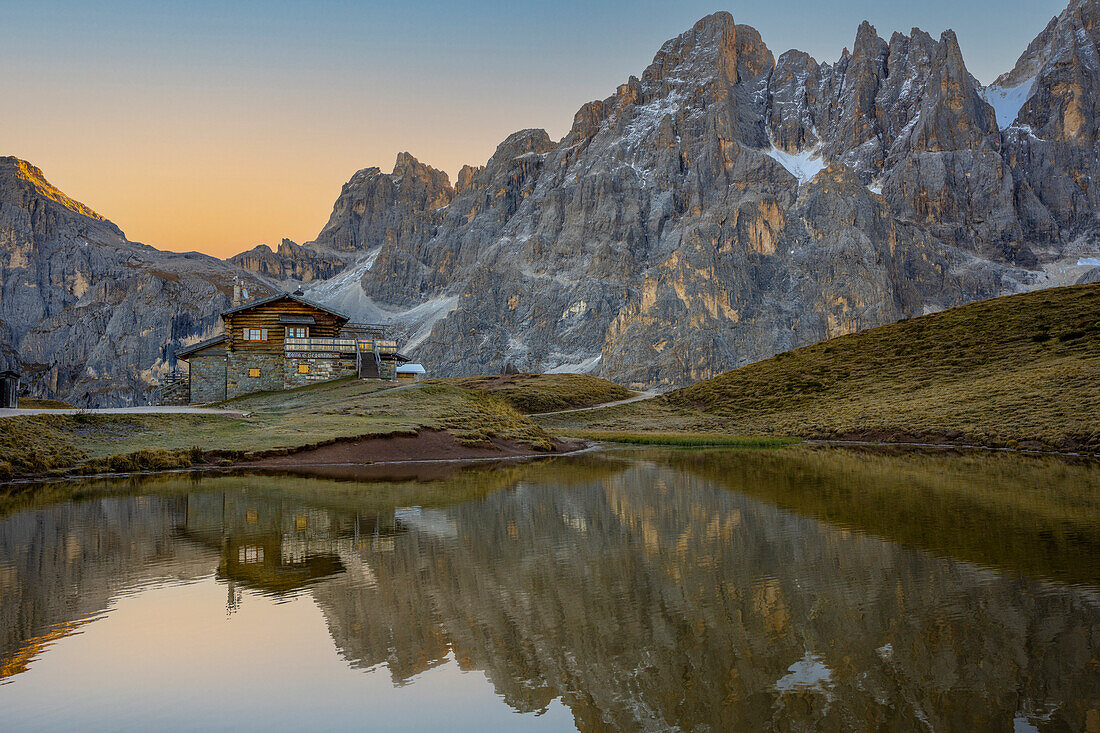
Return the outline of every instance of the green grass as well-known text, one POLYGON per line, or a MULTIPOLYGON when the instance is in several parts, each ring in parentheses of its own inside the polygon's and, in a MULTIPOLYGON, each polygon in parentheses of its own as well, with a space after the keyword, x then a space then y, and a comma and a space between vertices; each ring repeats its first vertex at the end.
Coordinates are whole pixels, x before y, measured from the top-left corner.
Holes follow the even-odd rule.
POLYGON ((525 374, 465 377, 435 380, 435 383, 450 384, 473 390, 492 394, 504 400, 522 413, 530 414, 591 407, 596 405, 628 399, 635 396, 635 392, 613 382, 589 375, 575 374, 525 374))
POLYGON ((793 445, 802 441, 796 437, 768 436, 740 436, 700 433, 629 433, 609 431, 585 430, 568 431, 568 436, 580 439, 623 444, 689 447, 726 447, 767 448, 793 445))
POLYGON ((1044 290, 994 299, 838 338, 779 355, 649 401, 588 413, 540 418, 539 423, 558 432, 580 429, 626 432, 705 432, 744 435, 786 435, 810 438, 965 443, 994 446, 1096 451, 1100 449, 1100 284, 1044 290))
POLYGON ((28 398, 19 398, 19 409, 74 409, 74 406, 66 402, 60 400, 28 398))
POLYGON ((68 429, 70 422, 66 416, 32 416, 0 419, 0 478, 29 474, 41 473, 78 464, 88 457, 85 452, 77 448, 68 429))
POLYGON ((543 451, 554 447, 551 436, 505 401, 493 395, 446 384, 424 385, 408 389, 393 389, 376 383, 347 379, 280 392, 254 394, 228 401, 225 407, 246 412, 247 416, 178 414, 38 416, 0 419, 0 478, 60 471, 74 472, 148 470, 185 467, 201 461, 239 459, 250 454, 299 449, 351 438, 414 434, 422 430, 447 430, 463 445, 485 445, 495 438, 518 442, 543 451))

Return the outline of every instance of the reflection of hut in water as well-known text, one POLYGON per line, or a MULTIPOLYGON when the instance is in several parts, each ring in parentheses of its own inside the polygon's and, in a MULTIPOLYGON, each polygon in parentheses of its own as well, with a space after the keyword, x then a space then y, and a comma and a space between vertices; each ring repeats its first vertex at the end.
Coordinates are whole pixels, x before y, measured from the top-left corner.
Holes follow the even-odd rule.
POLYGON ((279 594, 293 591, 319 580, 346 571, 341 557, 368 547, 377 551, 379 543, 398 529, 392 517, 387 521, 378 516, 345 514, 243 492, 194 494, 187 497, 183 533, 189 538, 220 550, 221 555, 216 578, 264 592, 279 594))
POLYGON ((262 500, 246 495, 219 494, 188 495, 183 532, 190 538, 221 550, 217 576, 264 592, 285 593, 343 571, 337 545, 343 528, 337 516, 286 502, 262 500))
POLYGON ((295 590, 319 579, 343 572, 344 568, 337 555, 325 553, 287 558, 281 537, 259 537, 229 538, 224 547, 217 573, 219 579, 231 580, 254 589, 277 594, 295 590))
POLYGON ((18 408, 18 396, 20 376, 17 372, 9 370, 0 371, 0 408, 18 408))

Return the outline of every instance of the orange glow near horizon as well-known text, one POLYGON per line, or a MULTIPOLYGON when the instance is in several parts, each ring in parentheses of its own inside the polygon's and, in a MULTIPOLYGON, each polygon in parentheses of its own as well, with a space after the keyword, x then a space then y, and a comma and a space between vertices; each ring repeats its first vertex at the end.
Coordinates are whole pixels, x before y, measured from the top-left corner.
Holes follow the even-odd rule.
POLYGON ((376 166, 389 173, 398 152, 406 150, 426 164, 447 171, 451 179, 463 163, 483 164, 506 133, 467 134, 463 146, 450 146, 445 139, 422 139, 419 151, 414 145, 398 146, 395 135, 344 147, 340 142, 349 138, 320 135, 308 141, 294 140, 294 131, 269 128, 251 137, 245 124, 238 130, 173 130, 174 144, 163 145, 155 133, 135 130, 114 150, 110 141, 66 139, 67 131, 38 129, 43 140, 30 140, 3 154, 12 154, 37 166, 54 186, 121 227, 129 239, 170 251, 198 251, 224 258, 263 243, 275 247, 284 236, 300 243, 312 240, 324 226, 342 186, 359 168, 376 166), (479 160, 466 159, 461 152, 481 149, 479 160))

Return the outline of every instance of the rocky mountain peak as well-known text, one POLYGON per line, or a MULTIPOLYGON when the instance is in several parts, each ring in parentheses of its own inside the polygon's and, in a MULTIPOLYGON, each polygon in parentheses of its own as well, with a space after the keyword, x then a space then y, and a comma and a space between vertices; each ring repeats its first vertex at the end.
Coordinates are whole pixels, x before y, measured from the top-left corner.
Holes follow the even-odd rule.
POLYGON ((723 11, 703 17, 688 31, 664 44, 642 76, 642 81, 659 82, 671 76, 674 84, 694 80, 703 83, 712 83, 716 78, 732 86, 745 79, 754 78, 774 67, 774 58, 763 42, 759 32, 749 26, 737 25, 730 13, 723 11))
POLYGON ((736 54, 736 24, 732 15, 726 11, 718 11, 702 18, 695 23, 690 30, 665 43, 654 58, 653 63, 662 62, 673 65, 679 60, 697 55, 710 55, 716 60, 726 54, 736 54))
POLYGON ((347 261, 336 253, 313 247, 305 247, 287 238, 283 238, 275 251, 265 243, 229 258, 229 262, 243 269, 277 281, 305 283, 328 279, 339 273, 347 265, 347 261))
POLYGON ((456 193, 460 193, 469 187, 478 173, 484 169, 484 166, 478 166, 464 165, 460 170, 456 179, 455 186, 456 193))
POLYGON ((16 158, 0 158, 0 360, 21 368, 26 391, 33 396, 61 397, 75 404, 94 406, 147 403, 159 378, 176 366, 175 349, 209 335, 217 324, 219 311, 229 302, 235 277, 243 278, 255 294, 267 293, 266 286, 250 275, 214 257, 194 253, 176 254, 128 241, 117 226, 51 185, 39 168, 16 158))
POLYGON ((392 174, 385 174, 377 167, 362 168, 344 185, 331 213, 329 221, 312 244, 327 250, 337 252, 350 252, 369 249, 393 240, 415 215, 446 206, 453 199, 455 192, 446 173, 422 163, 409 153, 403 152, 397 155, 392 174))
POLYGON ((547 132, 542 129, 526 129, 511 134, 503 142, 499 144, 486 167, 491 168, 504 164, 520 156, 531 154, 539 155, 549 152, 554 146, 547 132))
POLYGON ((992 109, 969 71, 954 32, 932 35, 918 28, 883 39, 869 22, 859 26, 852 49, 831 65, 794 50, 775 60, 757 31, 717 12, 662 45, 649 67, 618 86, 609 97, 582 105, 568 134, 556 145, 542 130, 522 130, 503 141, 483 168, 464 167, 447 211, 423 213, 381 252, 361 278, 362 293, 382 312, 409 312, 418 355, 458 373, 513 366, 526 369, 582 368, 643 385, 706 377, 709 370, 744 362, 735 354, 759 354, 856 329, 1017 285, 1031 277, 1012 266, 1038 262, 1028 244, 1056 233, 1047 210, 1026 187, 1017 190, 992 109))
POLYGON ((985 91, 986 97, 996 109, 999 126, 1004 129, 1014 126, 1043 140, 1091 144, 1098 139, 1097 115, 1100 111, 1100 0, 1073 0, 1065 10, 1051 21, 1022 54, 1013 69, 1000 77, 985 91))
POLYGON ((80 219, 90 220, 95 223, 94 228, 112 237, 124 238, 122 231, 114 224, 90 208, 66 195, 50 183, 39 168, 24 160, 11 156, 2 156, 0 160, 0 189, 5 190, 4 199, 14 195, 18 191, 22 200, 27 201, 33 198, 48 202, 55 213, 62 216, 74 215, 80 219))
POLYGON ((852 52, 852 57, 874 63, 884 62, 888 49, 888 45, 878 34, 876 29, 869 21, 863 20, 858 28, 852 52))
POLYGON ((409 184, 414 182, 440 190, 450 188, 450 182, 446 173, 423 163, 407 152, 398 153, 391 176, 395 185, 409 184))

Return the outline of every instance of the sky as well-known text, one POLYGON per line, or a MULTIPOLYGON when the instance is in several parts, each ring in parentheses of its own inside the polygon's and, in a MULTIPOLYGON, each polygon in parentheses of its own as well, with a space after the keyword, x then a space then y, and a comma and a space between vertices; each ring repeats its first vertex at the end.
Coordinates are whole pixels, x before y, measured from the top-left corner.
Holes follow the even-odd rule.
POLYGON ((918 26, 937 37, 947 27, 956 30, 969 70, 985 84, 1011 68, 1028 43, 1065 7, 1065 0, 925 0, 918 2, 843 0, 736 2, 729 0, 541 0, 269 1, 153 1, 0 0, 0 155, 15 155, 40 167, 53 185, 117 223, 131 239, 169 250, 206 252, 222 257, 286 237, 301 242, 312 240, 324 225, 342 185, 358 169, 378 165, 387 173, 402 150, 453 176, 464 163, 484 164, 499 142, 516 130, 541 126, 556 140, 568 130, 575 112, 586 101, 606 98, 632 74, 639 75, 662 44, 713 11, 728 10, 738 22, 756 27, 775 56, 795 47, 822 61, 835 61, 867 18, 883 37, 918 26))

